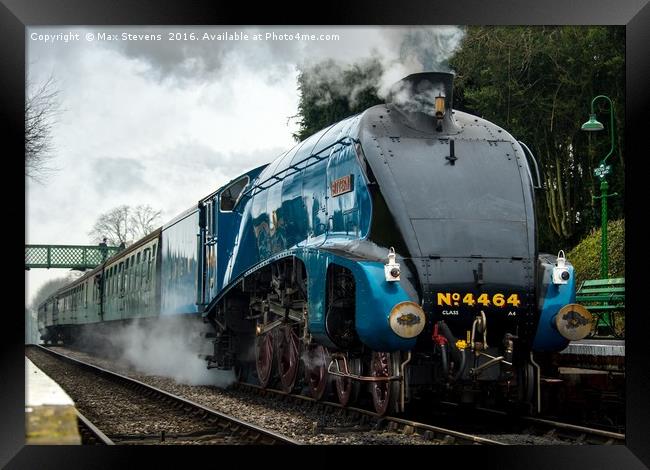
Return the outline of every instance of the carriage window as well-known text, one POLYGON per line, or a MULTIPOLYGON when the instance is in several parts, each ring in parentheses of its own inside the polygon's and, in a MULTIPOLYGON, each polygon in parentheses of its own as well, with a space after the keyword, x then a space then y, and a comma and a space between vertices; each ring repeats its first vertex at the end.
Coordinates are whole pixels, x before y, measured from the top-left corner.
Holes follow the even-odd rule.
POLYGON ((129 277, 130 273, 129 266, 129 260, 127 257, 124 270, 124 276, 125 280, 124 285, 125 286, 124 288, 127 292, 129 289, 129 277))
POLYGON ((145 252, 143 252, 142 257, 142 262, 140 266, 140 274, 139 272, 140 279, 139 283, 141 288, 144 287, 145 283, 147 266, 146 265, 146 261, 145 252))
POLYGON ((138 278, 138 287, 142 289, 143 283, 143 279, 145 267, 144 264, 145 259, 144 258, 144 252, 141 252, 143 253, 138 255, 138 274, 137 272, 138 278))
POLYGON ((206 218, 206 225, 208 233, 206 234, 209 236, 213 235, 214 228, 213 221, 213 200, 211 199, 205 203, 204 207, 206 218))
POLYGON ((138 252, 134 257, 134 264, 133 283, 133 287, 134 289, 138 289, 139 285, 140 269, 141 271, 140 260, 140 252, 138 252))
POLYGON ((220 199, 220 211, 232 211, 239 197, 249 181, 249 176, 244 176, 246 177, 241 178, 233 183, 221 192, 220 199))
POLYGON ((131 269, 129 273, 129 288, 130 290, 134 290, 135 286, 135 265, 134 260, 135 262, 135 255, 132 255, 130 259, 131 265, 131 269))
POLYGON ((144 269, 143 274, 144 282, 148 284, 148 279, 149 273, 148 275, 150 260, 150 251, 149 249, 145 249, 143 253, 143 264, 144 269))

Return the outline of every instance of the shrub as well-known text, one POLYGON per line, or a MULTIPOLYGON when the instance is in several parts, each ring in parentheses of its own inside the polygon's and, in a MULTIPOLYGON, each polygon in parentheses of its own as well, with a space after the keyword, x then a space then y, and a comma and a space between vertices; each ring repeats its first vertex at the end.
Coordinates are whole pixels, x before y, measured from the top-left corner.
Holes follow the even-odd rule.
MULTIPOLYGON (((582 282, 587 279, 600 279, 600 271, 601 229, 594 229, 591 233, 584 238, 573 248, 566 253, 567 259, 575 266, 576 282, 576 287, 579 287, 582 282)), ((608 222, 609 277, 625 277, 625 218, 608 222)))

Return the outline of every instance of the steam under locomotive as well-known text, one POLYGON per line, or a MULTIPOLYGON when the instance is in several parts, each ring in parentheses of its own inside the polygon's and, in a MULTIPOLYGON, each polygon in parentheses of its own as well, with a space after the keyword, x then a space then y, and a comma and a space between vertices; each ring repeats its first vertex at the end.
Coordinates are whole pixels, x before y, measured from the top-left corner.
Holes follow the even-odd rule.
POLYGON ((332 385, 341 404, 347 405, 368 397, 379 414, 403 411, 408 401, 420 396, 452 396, 469 403, 488 397, 533 404, 539 380, 533 351, 557 351, 588 334, 592 315, 575 301, 574 268, 561 256, 537 254, 533 155, 502 128, 478 117, 452 109, 453 75, 442 73, 421 73, 408 76, 393 86, 386 103, 334 124, 308 138, 267 165, 249 171, 199 201, 197 205, 52 296, 39 307, 39 325, 44 341, 73 340, 84 328, 142 318, 155 320, 174 315, 204 321, 213 326, 212 353, 207 356, 208 368, 235 369, 243 380, 255 380, 264 387, 279 385, 287 392, 305 387, 314 398, 321 399, 332 385))

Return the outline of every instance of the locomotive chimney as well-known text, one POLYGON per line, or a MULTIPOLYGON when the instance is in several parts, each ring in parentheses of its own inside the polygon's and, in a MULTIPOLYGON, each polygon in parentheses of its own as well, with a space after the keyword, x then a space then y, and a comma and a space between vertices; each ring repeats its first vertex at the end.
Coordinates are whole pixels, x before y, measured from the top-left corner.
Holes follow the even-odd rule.
POLYGON ((452 115, 453 91, 453 74, 441 72, 423 72, 409 75, 396 83, 390 88, 386 102, 390 107, 401 112, 410 125, 418 129, 443 133, 454 133, 458 130, 452 115))

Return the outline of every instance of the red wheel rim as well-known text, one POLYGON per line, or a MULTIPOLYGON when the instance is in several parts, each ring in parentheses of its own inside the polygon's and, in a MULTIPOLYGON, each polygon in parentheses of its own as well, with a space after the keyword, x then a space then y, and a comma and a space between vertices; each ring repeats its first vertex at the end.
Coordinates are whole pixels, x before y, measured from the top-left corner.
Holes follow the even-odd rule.
POLYGON ((306 355, 305 366, 305 378, 311 394, 314 399, 320 400, 324 395, 329 377, 327 370, 328 364, 328 356, 326 348, 321 345, 317 344, 309 347, 306 355))
POLYGON ((263 388, 267 387, 271 379, 273 362, 273 341, 271 333, 267 333, 256 338, 256 364, 259 383, 263 388))
POLYGON ((278 348, 277 361, 278 369, 283 390, 288 393, 292 391, 295 386, 298 372, 300 356, 299 351, 299 340, 293 328, 287 326, 281 328, 279 332, 277 350, 278 348))
MULTIPOLYGON (((388 381, 382 381, 380 382, 373 382, 371 388, 373 403, 376 412, 381 415, 385 414, 388 410, 391 399, 391 383, 388 381)), ((374 377, 387 377, 391 376, 391 358, 390 353, 380 352, 373 352, 371 362, 371 375, 374 377)))
MULTIPOLYGON (((358 388, 358 384, 351 379, 338 376, 336 378, 336 390, 339 402, 342 406, 347 406, 350 402, 351 398, 355 395, 356 389, 358 388)), ((358 359, 348 360, 349 373, 357 375, 360 375, 361 371, 360 362, 358 359)), ((343 361, 339 359, 339 369, 343 371, 343 361)))

